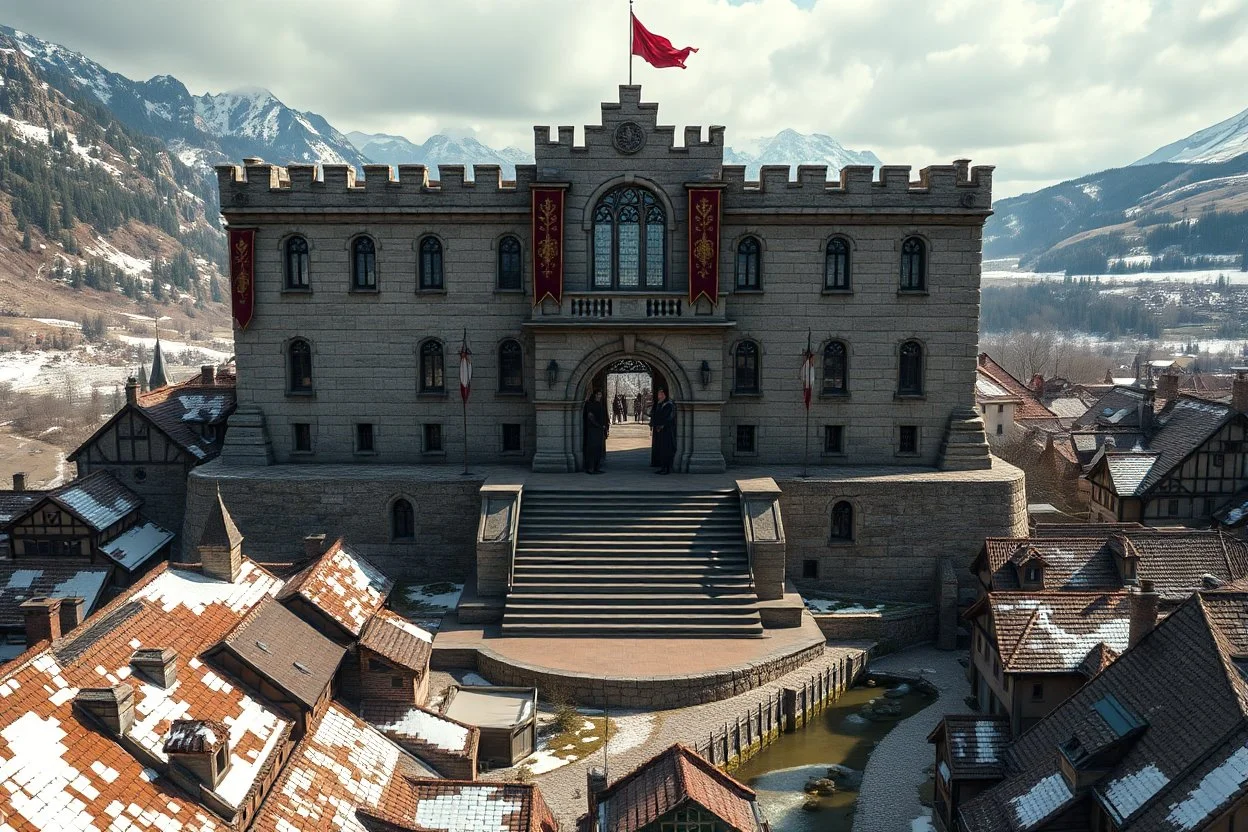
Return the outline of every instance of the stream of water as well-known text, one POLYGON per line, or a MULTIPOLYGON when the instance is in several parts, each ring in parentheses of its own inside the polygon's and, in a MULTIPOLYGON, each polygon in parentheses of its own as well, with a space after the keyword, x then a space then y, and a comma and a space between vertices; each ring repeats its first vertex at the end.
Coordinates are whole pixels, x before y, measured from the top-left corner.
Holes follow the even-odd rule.
POLYGON ((883 687, 856 687, 844 692, 839 700, 796 732, 783 736, 735 771, 734 776, 754 789, 774 832, 851 832, 858 785, 872 749, 895 724, 930 704, 931 698, 916 691, 909 692, 892 700, 900 704, 900 712, 893 717, 867 719, 862 716, 863 709, 870 701, 885 696, 883 687), (809 781, 827 777, 829 766, 843 766, 853 772, 837 780, 837 792, 829 797, 818 797, 818 809, 805 808, 812 796, 804 793, 803 786, 809 781))

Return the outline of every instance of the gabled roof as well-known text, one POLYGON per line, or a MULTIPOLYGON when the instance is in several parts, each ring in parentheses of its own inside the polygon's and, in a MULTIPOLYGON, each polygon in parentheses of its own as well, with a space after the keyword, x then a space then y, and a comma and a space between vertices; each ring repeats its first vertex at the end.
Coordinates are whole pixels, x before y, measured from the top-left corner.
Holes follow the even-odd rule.
POLYGON ((1248 788, 1248 687, 1234 660, 1236 651, 1248 643, 1248 593, 1209 592, 1196 595, 1169 616, 1137 644, 1009 746, 1004 753, 1006 779, 961 807, 961 816, 968 832, 1035 830, 1047 819, 1069 808, 1087 818, 1086 801, 1095 800, 1107 809, 1123 832, 1173 832, 1203 829, 1248 788), (1089 792, 1073 793, 1059 768, 1059 748, 1078 734, 1100 748, 1106 744, 1091 714, 1105 701, 1142 723, 1108 759, 1109 770, 1089 792))
POLYGON ((1077 428, 1106 427, 1121 429, 1141 429, 1141 405, 1152 401, 1152 408, 1156 409, 1155 391, 1131 386, 1116 385, 1104 393, 1089 407, 1085 413, 1074 421, 1073 426, 1077 428))
POLYGON ((1035 673, 1079 673, 1090 651, 1104 643, 1120 654, 1128 648, 1130 604, 1127 592, 1105 593, 1062 592, 993 592, 987 596, 986 610, 990 612, 998 651, 1003 669, 1008 672, 1035 673))
POLYGON ((34 512, 46 501, 50 501, 73 515, 96 532, 101 532, 138 510, 143 500, 127 488, 108 471, 100 470, 39 495, 40 499, 31 502, 21 514, 14 518, 15 521, 34 512))
POLYGON ((695 803, 715 816, 734 832, 755 832, 758 828, 755 793, 743 784, 721 771, 684 745, 674 744, 605 789, 597 799, 599 810, 599 832, 637 832, 688 802, 695 803))
POLYGON ((531 784, 477 782, 450 780, 431 780, 409 778, 394 786, 391 804, 382 810, 358 809, 357 816, 369 832, 538 832, 555 832, 557 824, 539 789, 531 784))
POLYGON ((1007 715, 948 714, 928 736, 928 742, 934 742, 943 737, 947 744, 950 768, 947 779, 999 779, 1002 775, 1003 762, 1002 754, 1010 739, 1011 733, 1009 719, 1007 715))
POLYGON ((1039 396, 1007 371, 986 353, 980 353, 978 357, 977 372, 976 397, 983 402, 1012 401, 1017 402, 1014 418, 1016 422, 1043 420, 1056 420, 1058 415, 1041 403, 1039 396))
POLYGON ((24 513, 31 504, 43 496, 44 492, 38 491, 0 491, 0 529, 4 528, 14 519, 24 513))
POLYGON ((84 613, 90 614, 99 602, 110 572, 107 566, 67 565, 60 563, 39 564, 23 562, 19 564, 0 561, 0 628, 18 630, 24 626, 24 616, 19 605, 26 600, 37 597, 67 598, 72 597, 84 597, 84 613))
POLYGON ((359 637, 368 621, 384 604, 394 583, 368 561, 345 545, 341 539, 330 546, 327 551, 289 581, 278 596, 281 601, 296 595, 315 607, 353 636, 359 637))
POLYGON ((142 566, 174 538, 175 534, 153 523, 149 522, 133 527, 99 547, 101 552, 119 566, 128 571, 132 571, 142 566))
POLYGON ((1105 454, 1103 459, 1115 491, 1120 496, 1134 496, 1141 487, 1158 461, 1158 454, 1150 452, 1114 452, 1105 454))
POLYGON ((398 742, 416 746, 417 754, 422 747, 446 754, 469 756, 477 749, 480 733, 478 728, 424 708, 393 700, 367 699, 361 705, 361 715, 378 730, 398 742))
POLYGON ((432 645, 432 635, 404 618, 388 610, 380 610, 366 625, 360 637, 359 646, 379 654, 404 667, 422 673, 427 671, 432 645))
POLYGON ((1182 394, 1169 403, 1157 416, 1155 429, 1149 434, 1148 449, 1158 454, 1158 459, 1136 491, 1141 494, 1153 487, 1229 422, 1238 416, 1238 412, 1228 405, 1216 403, 1182 394))

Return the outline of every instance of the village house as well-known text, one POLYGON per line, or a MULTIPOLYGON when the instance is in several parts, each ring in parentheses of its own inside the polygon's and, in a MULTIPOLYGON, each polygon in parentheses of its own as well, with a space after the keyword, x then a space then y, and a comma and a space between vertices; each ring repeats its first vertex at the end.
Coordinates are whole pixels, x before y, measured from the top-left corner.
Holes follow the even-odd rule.
POLYGON ((1007 743, 1007 726, 1002 717, 948 717, 928 738, 935 746, 937 769, 934 821, 937 829, 966 832, 1230 832, 1248 822, 1248 770, 1243 761, 1248 742, 1248 687, 1243 660, 1248 651, 1248 593, 1239 588, 1197 593, 1031 729, 1007 743))
POLYGON ((112 569, 103 566, 51 564, 33 568, 29 565, 17 565, 10 562, 0 562, 0 663, 10 660, 25 651, 27 646, 28 616, 35 615, 35 621, 52 627, 55 635, 48 634, 51 639, 66 634, 78 626, 104 602, 112 569), (36 608, 48 609, 46 614, 36 608), (54 606, 56 615, 50 615, 54 606))
POLYGON ((688 747, 678 743, 668 748, 609 785, 601 768, 590 768, 587 777, 588 812, 577 821, 577 832, 665 832, 669 830, 692 830, 711 832, 769 832, 770 827, 751 789, 717 768, 688 747))
POLYGON ((1012 375, 986 353, 978 353, 975 391, 976 403, 981 412, 989 445, 1032 439, 1035 433, 1042 434, 1056 430, 1060 427, 1057 415, 1043 404, 1038 394, 1012 375))
POLYGON ((355 813, 365 832, 489 832, 557 832, 559 825, 536 785, 516 783, 485 783, 407 778, 395 786, 394 795, 384 808, 362 807, 355 813))

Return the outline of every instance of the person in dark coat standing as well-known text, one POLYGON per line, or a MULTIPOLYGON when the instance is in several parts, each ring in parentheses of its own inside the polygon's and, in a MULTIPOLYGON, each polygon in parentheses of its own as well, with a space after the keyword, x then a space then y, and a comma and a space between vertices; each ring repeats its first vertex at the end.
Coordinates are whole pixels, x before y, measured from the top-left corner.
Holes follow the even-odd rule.
POLYGON ((669 399, 666 390, 660 386, 656 392, 657 400, 652 413, 650 423, 652 428, 653 460, 658 467, 657 474, 669 475, 676 456, 676 411, 674 403, 669 399))
POLYGON ((584 468, 587 473, 594 474, 601 473, 601 467, 606 451, 606 439, 609 429, 606 410, 601 391, 594 391, 583 405, 583 446, 584 468))

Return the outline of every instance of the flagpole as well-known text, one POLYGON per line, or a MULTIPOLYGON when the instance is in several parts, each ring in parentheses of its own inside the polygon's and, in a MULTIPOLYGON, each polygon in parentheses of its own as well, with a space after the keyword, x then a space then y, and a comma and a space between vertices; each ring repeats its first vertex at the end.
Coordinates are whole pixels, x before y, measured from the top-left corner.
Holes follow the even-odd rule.
POLYGON ((629 47, 628 51, 629 73, 629 85, 633 85, 632 67, 633 69, 633 45, 634 30, 633 19, 633 0, 629 0, 629 47))
MULTIPOLYGON (((809 444, 810 432, 809 426, 810 420, 810 406, 808 400, 805 404, 805 419, 803 469, 802 478, 808 477, 809 444)), ((811 363, 813 359, 813 353, 811 347, 811 333, 808 328, 808 341, 806 353, 803 359, 803 368, 804 384, 813 384, 811 377, 811 363)))

